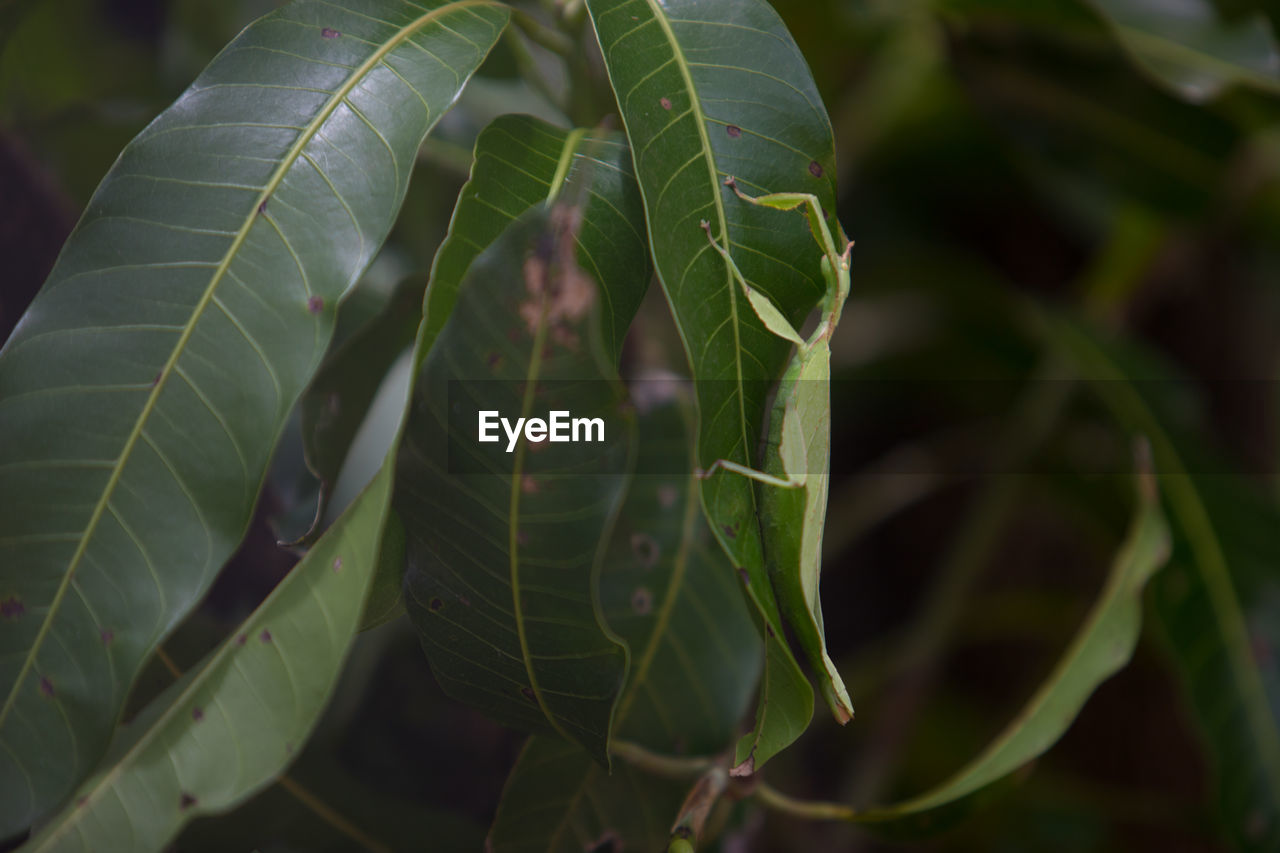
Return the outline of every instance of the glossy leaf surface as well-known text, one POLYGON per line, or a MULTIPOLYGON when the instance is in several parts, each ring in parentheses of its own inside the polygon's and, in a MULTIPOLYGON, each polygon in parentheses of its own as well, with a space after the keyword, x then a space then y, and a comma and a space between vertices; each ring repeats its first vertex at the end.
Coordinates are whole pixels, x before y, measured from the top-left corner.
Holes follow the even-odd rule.
MULTIPOLYGON (((697 463, 704 469, 719 458, 758 468, 757 449, 764 430, 768 392, 780 374, 790 346, 769 332, 750 309, 725 260, 711 246, 700 222, 707 221, 711 236, 731 252, 748 283, 771 299, 793 325, 799 325, 825 290, 816 253, 802 218, 759 209, 737 199, 722 183, 733 175, 746 193, 812 192, 830 216, 835 214, 834 151, 830 123, 804 60, 774 10, 762 0, 742 0, 713 4, 682 0, 589 0, 590 11, 635 160, 656 267, 681 334, 698 389, 697 463)), ((702 485, 702 500, 714 533, 737 566, 746 568, 768 646, 765 683, 755 741, 747 747, 757 767, 801 733, 809 721, 767 711, 797 702, 790 691, 811 691, 781 637, 782 627, 763 564, 755 488, 740 476, 719 473, 702 485), (771 719, 786 725, 769 729, 771 719)))
POLYGON ((100 758, 126 693, 144 658, 201 596, 244 531, 282 422, 324 353, 336 304, 365 268, 396 217, 417 148, 497 37, 506 21, 506 9, 482 0, 439 3, 369 0, 343 6, 300 0, 251 25, 215 59, 187 92, 128 146, 98 189, 43 289, 0 355, 0 560, 3 595, 19 602, 23 613, 0 627, 0 789, 0 837, 18 831, 66 795, 100 758))
POLYGON ((223 812, 272 782, 294 758, 326 706, 355 632, 374 567, 391 492, 391 468, 387 466, 253 614, 201 666, 185 675, 122 730, 103 767, 78 790, 71 802, 22 849, 30 851, 160 851, 195 816, 223 812))

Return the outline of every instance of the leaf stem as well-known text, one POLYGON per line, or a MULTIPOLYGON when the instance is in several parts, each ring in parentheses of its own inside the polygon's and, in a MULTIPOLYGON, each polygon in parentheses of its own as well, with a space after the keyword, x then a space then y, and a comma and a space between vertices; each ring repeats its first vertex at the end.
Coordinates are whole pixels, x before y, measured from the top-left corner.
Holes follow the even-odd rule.
POLYGON ((858 812, 853 808, 843 804, 831 802, 801 800, 782 793, 762 780, 758 780, 755 784, 753 795, 761 804, 767 808, 796 817, 811 820, 827 820, 853 822, 857 820, 858 812))
POLYGON ((637 768, 664 777, 676 779, 684 779, 700 776, 724 764, 722 756, 698 757, 672 756, 653 752, 638 744, 614 739, 610 748, 611 753, 637 768))
POLYGON ((512 20, 516 25, 530 40, 553 53, 566 58, 572 55, 573 49, 572 41, 563 33, 552 29, 544 25, 535 17, 520 9, 512 9, 512 20))
POLYGON ((378 853, 390 853, 391 847, 369 836, 288 775, 281 775, 277 780, 278 784, 292 795, 311 811, 335 829, 361 845, 364 849, 378 853))

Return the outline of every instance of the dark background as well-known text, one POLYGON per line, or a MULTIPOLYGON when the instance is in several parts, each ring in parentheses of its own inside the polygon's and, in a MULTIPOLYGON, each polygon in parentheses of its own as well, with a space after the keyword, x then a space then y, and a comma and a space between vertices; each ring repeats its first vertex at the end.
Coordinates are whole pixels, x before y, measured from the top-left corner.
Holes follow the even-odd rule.
MULTIPOLYGON (((836 127, 843 224, 855 242, 853 296, 835 342, 833 487, 823 583, 827 630, 859 714, 843 731, 819 713, 811 734, 769 767, 770 783, 793 794, 869 805, 922 791, 961 765, 1006 723, 1049 669, 1096 594, 1128 515, 1126 466, 1128 437, 1107 425, 1083 393, 1056 402, 1037 377, 1047 358, 1022 319, 1027 302, 1083 316, 1168 363, 1178 378, 1168 393, 1189 399, 1193 432, 1245 485, 1274 502, 1280 257, 1280 87, 1229 86, 1212 97, 1193 96, 1139 66, 1104 18, 1084 2, 780 0, 776 4, 808 58, 836 127), (1012 412, 1028 400, 1059 412, 1046 435, 1034 436, 1012 412), (1012 461, 1001 454, 1024 438, 1030 449, 1012 461)), ((10 333, 98 182, 125 143, 186 87, 215 51, 273 3, 262 0, 0 0, 0 341, 10 333)), ((1217 850, 1212 758, 1203 745, 1160 636, 1147 630, 1132 665, 1100 689, 1067 735, 1011 794, 923 850, 1217 850)), ((291 773, 340 815, 388 845, 433 838, 433 849, 478 849, 521 739, 443 697, 404 622, 362 636, 326 721, 291 773)), ((424 152, 403 215, 375 274, 426 274, 467 168, 473 136, 493 114, 547 109, 515 79, 511 58, 501 47, 424 152)), ((178 663, 189 664, 287 572, 294 558, 275 546, 277 524, 309 509, 289 440, 250 537, 201 610, 168 646, 178 663)), ((197 822, 178 843, 178 849, 343 849, 359 847, 284 789, 273 787, 227 818, 197 822)), ((757 816, 736 820, 726 850, 880 849, 883 845, 850 829, 757 816)), ((169 678, 157 664, 139 686, 139 701, 169 678)), ((1251 14, 1247 3, 1221 3, 1227 22, 1251 14)), ((661 341, 660 302, 641 329, 661 341)), ((642 340, 629 351, 636 360, 656 349, 642 340)))

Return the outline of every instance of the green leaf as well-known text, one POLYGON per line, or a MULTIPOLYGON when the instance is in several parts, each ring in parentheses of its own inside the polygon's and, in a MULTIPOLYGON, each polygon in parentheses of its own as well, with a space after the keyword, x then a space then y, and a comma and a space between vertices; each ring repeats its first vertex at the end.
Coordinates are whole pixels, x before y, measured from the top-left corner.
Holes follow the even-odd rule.
MULTIPOLYGON (((641 416, 637 470, 613 534, 599 583, 605 620, 632 649, 632 667, 614 719, 619 736, 656 752, 706 754, 724 751, 749 700, 761 665, 760 648, 738 581, 702 519, 693 478, 642 473, 681 470, 672 460, 686 459, 692 468, 689 403, 670 400, 641 416)), ((580 747, 537 735, 529 740, 509 777, 489 838, 493 850, 579 851, 612 833, 625 850, 662 850, 689 783, 647 776, 621 761, 607 774, 580 747)))
POLYGON ((1280 54, 1266 18, 1259 12, 1228 21, 1221 19, 1211 0, 1179 0, 1175 9, 1162 0, 1091 0, 1137 65, 1158 82, 1193 103, 1209 100, 1231 86, 1244 85, 1280 95, 1280 54))
POLYGON ((73 800, 21 849, 25 851, 160 851, 195 816, 224 812, 272 782, 294 758, 319 718, 334 687, 358 623, 376 559, 391 492, 392 468, 387 464, 351 506, 249 618, 200 667, 184 676, 122 730, 104 765, 77 791, 73 800))
MULTIPOLYGON (((473 261, 521 214, 559 193, 573 163, 589 151, 598 163, 591 176, 601 202, 592 206, 585 220, 580 261, 597 282, 644 276, 646 287, 651 267, 643 224, 643 209, 632 169, 630 155, 620 134, 581 130, 567 131, 531 116, 503 114, 487 126, 477 138, 471 175, 459 196, 447 236, 436 257, 427 294, 424 356, 451 314, 463 280, 473 261), (641 263, 642 270, 626 271, 625 264, 641 263), (612 199, 616 209, 610 211, 603 199, 612 199)), ((644 294, 644 286, 605 290, 605 347, 616 362, 629 325, 644 294)))
POLYGON ((1204 735, 1214 767, 1220 817, 1239 849, 1265 851, 1280 845, 1280 704, 1280 668, 1270 650, 1280 644, 1276 616, 1280 590, 1274 570, 1280 558, 1275 532, 1280 526, 1280 514, 1239 477, 1208 473, 1223 470, 1188 438, 1161 393, 1176 385, 1168 368, 1140 352, 1106 340, 1075 322, 1050 317, 1046 331, 1090 383, 1114 419, 1126 429, 1148 435, 1175 530, 1175 548, 1170 567, 1157 581, 1154 599, 1163 632, 1204 735))
POLYGON ((1067 730, 1097 686, 1128 664, 1137 643, 1141 628, 1143 588, 1169 556, 1170 532, 1158 498, 1154 479, 1148 472, 1138 476, 1138 506, 1130 530, 1116 557, 1102 593, 1056 667, 1016 717, 981 754, 944 783, 929 792, 899 804, 855 814, 852 819, 887 834, 904 835, 935 831, 961 818, 1021 768, 1048 750, 1067 730))
POLYGON ((318 532, 339 474, 356 435, 366 417, 383 379, 397 358, 413 344, 421 316, 424 282, 412 275, 402 280, 379 312, 360 326, 330 354, 324 360, 300 402, 302 440, 307 466, 320 481, 320 497, 312 527, 303 540, 318 532))
MULTIPOLYGON (((697 462, 704 469, 720 458, 759 469, 755 453, 763 433, 768 393, 779 376, 790 347, 767 330, 751 310, 726 261, 713 248, 699 222, 708 221, 711 235, 731 252, 749 285, 765 295, 797 327, 825 291, 819 260, 802 216, 789 217, 742 202, 721 184, 732 175, 746 193, 811 192, 819 198, 835 234, 835 164, 831 126, 804 59, 775 12, 762 0, 702 3, 691 0, 587 0, 635 160, 655 263, 687 352, 696 383, 699 415, 697 462)), ((757 768, 802 733, 812 713, 812 692, 787 646, 762 557, 755 490, 749 480, 721 472, 702 485, 702 502, 715 535, 736 565, 746 570, 767 644, 765 682, 754 735, 747 749, 757 768)))
POLYGON ((44 287, 0 356, 0 555, 0 594, 21 611, 0 632, 0 790, 0 838, 18 832, 68 794, 100 759, 130 684, 151 651, 202 595, 244 531, 283 421, 324 354, 337 302, 362 273, 395 219, 418 147, 505 26, 507 10, 488 0, 429 3, 365 0, 344 5, 300 0, 252 24, 219 55, 187 92, 128 146, 102 183, 44 287))
MULTIPOLYGON (((451 316, 425 360, 400 456, 396 504, 406 531, 405 599, 435 674, 446 692, 519 729, 554 732, 582 744, 606 766, 611 718, 627 665, 626 647, 603 625, 595 596, 601 552, 617 510, 631 450, 633 419, 622 409, 623 394, 602 318, 622 304, 637 305, 649 278, 643 242, 632 241, 633 252, 607 239, 608 230, 595 224, 624 216, 626 194, 609 192, 625 185, 609 177, 622 150, 617 144, 573 156, 578 134, 569 134, 555 175, 570 174, 572 200, 529 208, 471 264, 451 316), (602 440, 589 443, 509 443, 504 435, 490 445, 477 441, 478 412, 495 411, 505 418, 547 417, 552 410, 604 421, 602 440), (608 270, 598 283, 588 272, 608 270)), ((424 320, 423 341, 429 333, 430 317, 424 320)))

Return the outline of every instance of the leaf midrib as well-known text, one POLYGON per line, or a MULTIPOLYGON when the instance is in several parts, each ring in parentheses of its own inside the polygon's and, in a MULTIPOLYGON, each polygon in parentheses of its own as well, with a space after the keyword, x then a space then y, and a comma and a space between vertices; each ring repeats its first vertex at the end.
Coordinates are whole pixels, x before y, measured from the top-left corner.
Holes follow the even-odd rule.
POLYGON ((355 87, 394 50, 419 31, 446 13, 475 6, 503 6, 498 0, 456 0, 448 4, 428 11, 400 29, 353 71, 299 135, 265 185, 222 258, 159 374, 129 434, 82 534, 36 635, 0 712, 0 727, 5 723, 51 629, 76 569, 83 557, 144 428, 198 323, 248 235, 259 214, 259 207, 269 199, 298 160, 306 146, 355 87))
MULTIPOLYGON (((523 440, 517 444, 511 477, 508 522, 509 579, 511 587, 514 619, 523 664, 540 711, 557 733, 567 741, 575 741, 561 725, 545 701, 537 678, 526 631, 520 582, 520 567, 518 533, 520 504, 527 442, 523 440)), ((526 372, 520 418, 527 419, 532 412, 546 338, 550 300, 548 282, 544 282, 538 325, 535 331, 530 362, 526 372)), ((549 210, 558 198, 576 150, 586 133, 585 128, 576 128, 566 136, 545 203, 549 210)), ((552 259, 542 273, 550 279, 552 259)))
MULTIPOLYGON (((707 119, 686 58, 667 17, 655 0, 645 0, 671 48, 673 59, 684 81, 701 144, 702 158, 707 166, 712 189, 719 233, 718 240, 729 249, 727 218, 719 188, 719 176, 706 126, 707 119)), ((742 445, 749 465, 752 443, 747 434, 743 370, 737 293, 728 263, 724 263, 725 284, 730 300, 730 317, 734 338, 734 361, 736 390, 742 445)), ((696 443, 700 444, 701 435, 696 437, 696 443)), ((719 539, 721 533, 716 529, 715 534, 719 539)), ((637 179, 640 165, 636 163, 637 179)), ((751 489, 753 503, 755 490, 751 489)))
MULTIPOLYGON (((235 634, 226 638, 214 654, 179 692, 161 714, 147 727, 104 775, 97 779, 92 788, 69 814, 69 818, 55 827, 32 852, 48 848, 64 834, 68 827, 76 826, 80 815, 88 814, 87 807, 119 777, 137 756, 168 730, 169 724, 180 711, 185 711, 190 701, 215 675, 220 673, 222 665, 241 647, 235 638, 239 635, 255 635, 276 601, 286 595, 299 576, 304 575, 306 567, 298 566, 273 589, 235 634)), ((371 499, 373 489, 386 487, 372 483, 355 500, 371 499)), ((386 509, 385 504, 381 514, 381 523, 385 525, 386 509)), ((385 464, 375 477, 383 476, 387 470, 385 464)), ((342 538, 350 539, 348 533, 342 538)), ((316 557, 328 555, 321 553, 316 557)))

